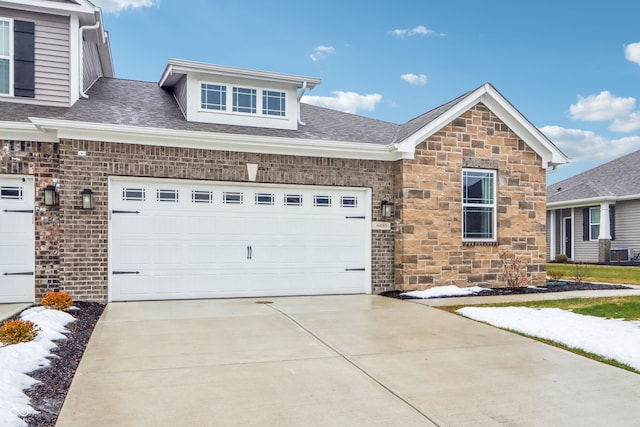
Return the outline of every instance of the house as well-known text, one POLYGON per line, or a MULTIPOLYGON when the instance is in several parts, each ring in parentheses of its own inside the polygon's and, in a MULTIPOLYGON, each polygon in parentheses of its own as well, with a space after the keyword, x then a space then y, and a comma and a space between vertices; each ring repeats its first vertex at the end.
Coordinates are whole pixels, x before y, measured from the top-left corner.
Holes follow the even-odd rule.
POLYGON ((640 254, 640 150, 627 155, 547 187, 547 259, 554 260, 557 254, 564 254, 571 260, 581 262, 606 263, 628 262, 640 254))
POLYGON ((0 301, 35 301, 48 291, 61 289, 82 300, 109 301, 253 296, 374 293, 392 289, 419 289, 442 284, 501 286, 499 251, 509 249, 528 263, 527 273, 534 283, 545 281, 545 169, 566 162, 565 156, 488 83, 401 125, 305 104, 300 98, 320 83, 320 79, 171 59, 156 83, 114 79, 108 36, 103 27, 101 11, 85 0, 0 1, 0 25, 10 46, 0 59, 3 91, 0 101, 0 301))

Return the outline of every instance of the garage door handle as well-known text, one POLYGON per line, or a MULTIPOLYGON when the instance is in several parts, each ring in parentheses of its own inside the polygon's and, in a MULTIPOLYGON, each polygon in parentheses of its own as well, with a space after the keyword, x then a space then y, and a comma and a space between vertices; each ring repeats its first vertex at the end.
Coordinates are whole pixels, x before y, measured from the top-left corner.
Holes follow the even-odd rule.
POLYGON ((112 274, 114 275, 118 275, 135 274, 140 274, 140 272, 138 271, 112 271, 112 274))
POLYGON ((25 276, 34 275, 34 272, 18 272, 12 273, 6 272, 2 274, 5 276, 25 276))
POLYGON ((247 259, 250 260, 252 259, 252 248, 251 246, 247 246, 247 259))
POLYGON ((347 216, 344 218, 349 219, 366 219, 366 216, 347 216))
POLYGON ((34 213, 34 210, 12 210, 6 209, 2 212, 9 213, 34 213))
POLYGON ((111 210, 112 214, 138 214, 141 212, 137 211, 119 210, 111 210))
POLYGON ((364 268, 346 268, 345 271, 366 271, 366 269, 364 268))

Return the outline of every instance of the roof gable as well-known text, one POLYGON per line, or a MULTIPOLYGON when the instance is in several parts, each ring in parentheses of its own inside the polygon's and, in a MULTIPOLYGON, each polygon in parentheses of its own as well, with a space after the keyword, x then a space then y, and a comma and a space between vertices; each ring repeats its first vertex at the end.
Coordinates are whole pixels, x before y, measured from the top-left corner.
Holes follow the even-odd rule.
POLYGON ((568 159, 564 154, 514 107, 490 84, 486 83, 482 86, 459 97, 408 122, 401 126, 394 142, 400 152, 404 153, 406 157, 411 158, 417 145, 438 131, 478 103, 482 103, 488 108, 511 129, 542 158, 545 167, 567 163, 568 159))

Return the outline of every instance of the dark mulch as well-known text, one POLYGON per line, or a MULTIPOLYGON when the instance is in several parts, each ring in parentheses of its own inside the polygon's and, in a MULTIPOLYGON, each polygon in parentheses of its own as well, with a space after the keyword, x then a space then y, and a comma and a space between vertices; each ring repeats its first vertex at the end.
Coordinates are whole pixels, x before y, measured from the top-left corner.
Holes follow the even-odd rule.
MULTIPOLYGON (((561 292, 585 290, 600 290, 623 289, 632 289, 627 286, 619 285, 609 285, 593 283, 585 283, 563 282, 563 284, 557 284, 536 288, 520 287, 522 288, 488 288, 472 296, 512 295, 519 294, 548 293, 555 292, 561 292)), ((394 291, 381 292, 380 295, 392 298, 401 299, 417 299, 414 297, 402 295, 403 291, 394 291)), ((445 296, 433 298, 443 298, 460 297, 462 296, 445 296)))
POLYGON ((103 304, 88 302, 73 302, 80 310, 70 312, 77 320, 65 326, 69 331, 66 339, 57 342, 57 348, 52 351, 55 356, 51 358, 51 365, 28 374, 33 378, 41 382, 24 392, 31 400, 31 406, 40 413, 22 418, 30 426, 44 427, 55 426, 56 421, 78 365, 95 326, 105 307, 103 304))

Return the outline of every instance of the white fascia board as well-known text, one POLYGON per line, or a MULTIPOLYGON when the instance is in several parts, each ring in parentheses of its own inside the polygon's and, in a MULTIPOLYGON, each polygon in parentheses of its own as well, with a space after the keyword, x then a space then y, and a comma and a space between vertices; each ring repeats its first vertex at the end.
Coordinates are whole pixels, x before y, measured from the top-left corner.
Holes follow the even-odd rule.
POLYGON ((391 161, 398 160, 401 154, 396 151, 394 145, 378 145, 350 142, 302 139, 296 138, 258 136, 254 135, 218 133, 156 128, 150 128, 39 118, 30 118, 33 124, 40 129, 55 132, 60 139, 75 139, 157 146, 165 146, 223 151, 232 151, 269 154, 338 158, 391 161))
POLYGON ((270 82, 274 82, 290 84, 294 84, 299 88, 306 82, 307 88, 311 89, 320 83, 320 79, 316 78, 263 71, 246 69, 205 63, 174 59, 169 59, 168 64, 161 77, 159 84, 162 87, 166 84, 169 77, 175 74, 179 75, 197 73, 217 75, 270 82))
POLYGON ((495 114, 542 158, 544 167, 568 163, 567 157, 556 147, 494 88, 489 84, 485 84, 462 99, 449 109, 403 141, 397 144, 398 150, 405 153, 415 152, 415 147, 423 141, 437 132, 452 121, 480 102, 481 102, 495 114))
POLYGON ((619 196, 599 197, 582 199, 578 199, 558 202, 547 202, 547 210, 553 209, 585 207, 588 206, 599 205, 603 203, 609 203, 614 204, 617 202, 636 200, 640 200, 640 194, 633 194, 631 195, 619 196))
POLYGON ((40 129, 32 123, 18 122, 4 122, 0 122, 0 134, 2 135, 2 139, 7 140, 27 141, 38 142, 57 142, 59 141, 56 133, 40 129))
POLYGON ((97 8, 88 2, 80 0, 77 4, 63 2, 34 0, 0 0, 0 7, 5 7, 22 10, 67 16, 71 14, 82 15, 93 15, 97 8))

